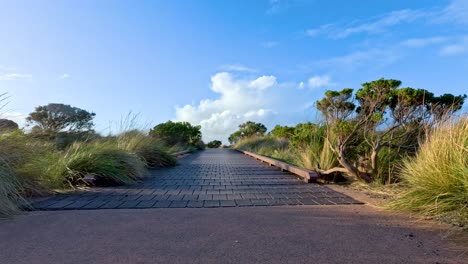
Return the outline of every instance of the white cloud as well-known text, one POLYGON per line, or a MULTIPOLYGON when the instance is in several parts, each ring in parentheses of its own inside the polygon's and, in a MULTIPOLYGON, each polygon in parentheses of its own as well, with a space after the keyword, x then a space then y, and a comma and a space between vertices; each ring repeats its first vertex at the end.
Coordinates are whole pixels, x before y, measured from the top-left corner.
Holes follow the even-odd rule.
POLYGON ((218 99, 208 99, 202 100, 196 105, 186 105, 182 107, 176 107, 176 121, 187 121, 193 124, 201 125, 203 136, 205 141, 210 141, 215 139, 219 139, 227 143, 226 138, 233 132, 238 129, 238 125, 249 120, 260 122, 274 114, 272 108, 274 104, 269 90, 279 86, 275 76, 263 76, 252 79, 241 78, 226 72, 220 72, 211 77, 211 90, 220 95, 218 99))
POLYGON ((451 22, 463 24, 468 24, 468 1, 466 0, 454 0, 444 9, 436 20, 442 22, 451 22))
POLYGON ((60 77, 59 75, 59 79, 66 79, 71 77, 71 75, 67 73, 62 74, 60 77))
POLYGON ((303 89, 305 85, 304 82, 300 82, 297 87, 299 88, 297 89, 303 89))
POLYGON ((417 21, 428 23, 468 24, 468 0, 452 0, 449 5, 441 8, 423 9, 409 9, 397 10, 386 13, 367 19, 362 19, 349 22, 328 24, 322 25, 316 28, 307 29, 304 34, 311 37, 322 35, 329 37, 327 38, 338 39, 345 38, 355 34, 360 34, 364 33, 371 34, 383 32, 389 28, 399 25, 413 23, 417 21))
POLYGON ((262 76, 250 82, 248 86, 256 89, 263 90, 276 84, 276 77, 274 76, 262 76))
POLYGON ((459 41, 453 44, 447 45, 443 47, 440 51, 440 55, 443 56, 450 56, 461 55, 467 53, 468 53, 468 36, 466 36, 459 41))
POLYGON ((404 46, 411 47, 424 47, 429 45, 442 43, 447 41, 448 39, 445 37, 435 36, 437 37, 420 38, 416 38, 408 39, 400 43, 404 46))
POLYGON ((313 89, 318 88, 319 88, 330 85, 330 77, 326 75, 322 76, 317 75, 309 78, 307 83, 308 87, 313 89))
POLYGON ((20 80, 28 80, 32 79, 32 75, 28 74, 14 73, 3 73, 5 74, 0 74, 0 81, 20 80))
POLYGON ((245 72, 257 72, 259 71, 253 68, 247 67, 240 64, 227 64, 229 65, 224 65, 220 68, 226 71, 230 71, 245 72))
POLYGON ((320 34, 323 34, 332 39, 338 39, 345 38, 353 34, 366 33, 379 33, 390 27, 405 23, 409 23, 432 14, 426 11, 418 10, 405 9, 394 11, 377 16, 367 20, 358 20, 344 24, 326 24, 317 28, 305 30, 306 35, 311 36, 316 36, 320 34))
POLYGON ((358 67, 365 66, 370 64, 374 67, 393 63, 401 58, 402 54, 401 54, 400 50, 392 48, 371 48, 371 49, 352 52, 348 54, 317 61, 315 64, 316 66, 332 68, 343 68, 354 69, 358 67))

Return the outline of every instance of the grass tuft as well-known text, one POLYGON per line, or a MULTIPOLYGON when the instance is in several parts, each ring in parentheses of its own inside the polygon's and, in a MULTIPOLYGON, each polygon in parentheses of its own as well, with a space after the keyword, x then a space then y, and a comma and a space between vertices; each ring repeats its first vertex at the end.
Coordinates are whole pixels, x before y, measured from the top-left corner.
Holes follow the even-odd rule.
POLYGON ((427 216, 444 217, 454 218, 448 221, 461 221, 460 225, 466 225, 468 221, 468 118, 464 117, 456 121, 452 120, 443 124, 435 130, 421 147, 416 157, 404 162, 402 170, 402 174, 403 182, 407 188, 396 200, 390 203, 390 207, 400 209, 415 211, 427 216))

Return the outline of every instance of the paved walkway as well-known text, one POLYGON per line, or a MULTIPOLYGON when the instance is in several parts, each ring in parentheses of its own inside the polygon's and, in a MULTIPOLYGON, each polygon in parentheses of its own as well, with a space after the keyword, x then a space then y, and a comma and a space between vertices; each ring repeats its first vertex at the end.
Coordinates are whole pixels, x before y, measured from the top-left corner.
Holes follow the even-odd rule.
POLYGON ((263 164, 236 151, 228 149, 210 149, 193 154, 181 159, 178 166, 168 168, 153 170, 150 178, 142 182, 128 186, 97 188, 61 195, 57 195, 33 204, 34 208, 40 210, 112 209, 121 208, 131 209, 136 208, 166 208, 171 207, 178 208, 267 206, 290 205, 320 205, 355 204, 359 202, 347 196, 317 184, 307 184, 300 181, 294 175, 263 164))

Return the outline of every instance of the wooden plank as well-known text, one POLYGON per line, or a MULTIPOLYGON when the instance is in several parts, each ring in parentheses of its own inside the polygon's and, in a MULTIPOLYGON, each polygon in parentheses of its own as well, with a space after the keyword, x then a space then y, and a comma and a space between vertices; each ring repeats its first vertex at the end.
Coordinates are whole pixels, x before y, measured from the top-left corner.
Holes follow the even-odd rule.
POLYGON ((261 155, 246 151, 238 149, 235 149, 238 151, 256 159, 262 162, 264 162, 270 165, 271 166, 275 166, 279 168, 283 171, 288 171, 292 173, 301 177, 303 181, 308 182, 316 181, 318 178, 318 174, 315 172, 306 169, 300 168, 284 162, 279 161, 275 159, 267 157, 261 155))

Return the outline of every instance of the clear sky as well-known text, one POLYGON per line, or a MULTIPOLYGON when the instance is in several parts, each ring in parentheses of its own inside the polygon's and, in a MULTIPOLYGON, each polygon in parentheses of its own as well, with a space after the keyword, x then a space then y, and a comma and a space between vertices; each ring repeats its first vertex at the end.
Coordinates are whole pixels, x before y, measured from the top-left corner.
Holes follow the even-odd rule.
POLYGON ((250 120, 264 123, 271 129, 274 124, 290 125, 316 119, 313 103, 328 89, 359 88, 361 83, 383 77, 403 80, 403 86, 427 89, 436 93, 468 93, 468 0, 394 0, 390 1, 360 0, 313 0, 175 1, 84 1, 0 1, 0 93, 7 92, 11 96, 2 116, 19 121, 37 106, 49 103, 65 103, 95 112, 97 130, 104 133, 131 111, 139 114, 141 122, 149 126, 169 120, 183 120, 202 125, 205 140, 224 139, 241 123, 250 120))

